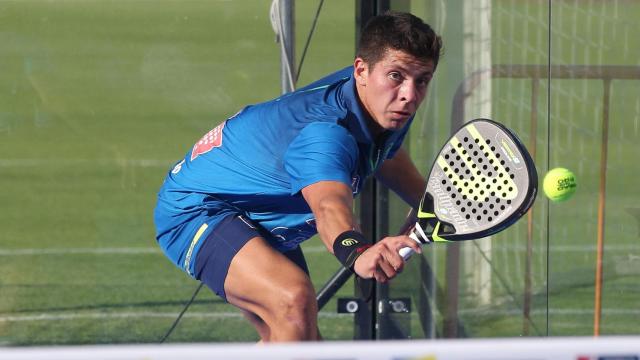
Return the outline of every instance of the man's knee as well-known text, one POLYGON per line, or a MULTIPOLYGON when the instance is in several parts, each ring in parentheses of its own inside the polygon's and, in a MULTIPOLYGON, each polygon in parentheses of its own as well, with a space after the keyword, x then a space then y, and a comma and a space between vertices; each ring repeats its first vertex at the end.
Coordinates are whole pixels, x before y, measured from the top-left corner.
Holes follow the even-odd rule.
POLYGON ((308 281, 304 282, 297 282, 288 287, 281 290, 276 303, 277 308, 275 312, 286 319, 292 321, 299 321, 308 323, 310 317, 316 318, 317 314, 317 304, 314 290, 312 284, 308 281))

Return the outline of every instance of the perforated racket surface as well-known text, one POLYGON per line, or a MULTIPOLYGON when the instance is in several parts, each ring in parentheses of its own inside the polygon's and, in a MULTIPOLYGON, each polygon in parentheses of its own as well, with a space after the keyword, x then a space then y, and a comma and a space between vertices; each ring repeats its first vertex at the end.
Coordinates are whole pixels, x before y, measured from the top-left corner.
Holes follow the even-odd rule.
MULTIPOLYGON (((435 160, 427 180, 428 184, 417 212, 418 221, 409 236, 422 244, 433 242, 469 240, 485 237, 496 233, 511 225, 527 212, 533 203, 537 192, 537 174, 533 160, 517 136, 504 126, 489 119, 477 119, 469 122, 459 129, 444 146, 435 160)), ((408 258, 411 254, 409 247, 400 250, 402 257, 408 258)))

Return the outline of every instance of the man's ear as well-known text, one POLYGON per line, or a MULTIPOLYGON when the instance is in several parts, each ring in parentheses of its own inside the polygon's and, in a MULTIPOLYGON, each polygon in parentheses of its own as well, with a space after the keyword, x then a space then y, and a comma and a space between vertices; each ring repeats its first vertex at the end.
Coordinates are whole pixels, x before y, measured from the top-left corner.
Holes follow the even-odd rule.
POLYGON ((357 85, 364 86, 366 86, 367 81, 368 69, 368 64, 361 58, 357 57, 354 61, 354 77, 356 81, 357 85))

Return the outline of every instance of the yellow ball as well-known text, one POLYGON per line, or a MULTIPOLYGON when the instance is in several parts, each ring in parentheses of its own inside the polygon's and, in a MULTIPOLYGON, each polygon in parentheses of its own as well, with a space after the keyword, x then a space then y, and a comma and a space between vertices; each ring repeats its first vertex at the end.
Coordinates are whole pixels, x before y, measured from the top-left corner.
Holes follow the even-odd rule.
POLYGON ((559 202, 564 201, 571 197, 576 192, 576 186, 575 175, 569 170, 565 168, 554 168, 545 175, 543 182, 543 190, 547 197, 553 201, 559 202))

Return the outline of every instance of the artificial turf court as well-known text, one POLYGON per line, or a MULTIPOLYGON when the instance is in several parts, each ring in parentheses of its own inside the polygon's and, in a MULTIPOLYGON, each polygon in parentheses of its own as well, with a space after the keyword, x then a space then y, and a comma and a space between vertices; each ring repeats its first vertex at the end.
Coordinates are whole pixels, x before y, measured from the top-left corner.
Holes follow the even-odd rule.
MULTIPOLYGON (((16 345, 159 342, 198 285, 166 260, 155 245, 152 215, 156 192, 167 170, 200 136, 245 105, 276 97, 280 91, 280 59, 268 16, 270 1, 0 1, 0 215, 0 345, 16 345)), ((538 103, 533 108, 531 84, 520 79, 492 80, 492 117, 512 127, 527 143, 536 140, 538 172, 543 173, 548 167, 567 166, 577 173, 580 190, 570 202, 550 205, 541 197, 534 206, 530 335, 590 335, 592 331, 597 205, 599 191, 603 86, 600 80, 569 79, 540 82, 538 103), (531 132, 530 119, 534 110, 539 116, 535 132, 531 132)), ((547 1, 492 1, 492 62, 496 64, 547 64, 550 55, 553 64, 639 66, 640 51, 631 35, 638 32, 639 3, 624 0, 607 2, 556 1, 551 10, 551 54, 548 50, 549 23, 547 1)), ((611 87, 606 199, 606 235, 602 334, 638 334, 637 304, 640 299, 640 210, 635 182, 640 173, 637 163, 640 116, 639 80, 613 80, 611 87)), ((518 336, 522 333, 527 226, 525 221, 494 238, 490 251, 473 242, 463 244, 459 314, 469 337, 518 336), (488 283, 474 278, 477 267, 488 266, 488 283)), ((400 2, 442 31, 447 49, 428 99, 417 117, 410 148, 425 174, 448 131, 453 95, 465 76, 462 26, 454 20, 463 2, 449 2, 447 23, 432 4, 400 2)), ((354 5, 350 2, 326 1, 299 80, 301 85, 351 62, 355 40, 354 5)), ((203 290, 168 341, 192 342, 252 341, 258 337, 238 312, 203 290)), ((304 245, 315 285, 319 288, 339 266, 315 238, 304 245)), ((335 299, 320 313, 320 327, 326 339, 350 339, 353 335, 353 315, 335 314, 335 299)), ((419 303, 421 269, 416 260, 389 289, 392 296, 409 297, 419 303)), ((297 46, 300 54, 317 5, 315 1, 296 2, 297 46)), ((445 286, 446 245, 427 251, 439 284, 445 286)), ((417 306, 405 319, 415 339, 426 335, 417 306)), ((391 199, 391 228, 397 227, 406 208, 391 199)), ((444 316, 437 311, 439 299, 432 299, 438 329, 444 316)), ((354 290, 350 284, 338 296, 351 296, 354 290)))

